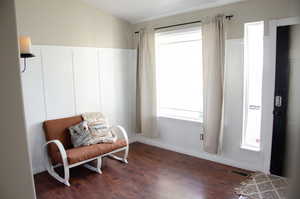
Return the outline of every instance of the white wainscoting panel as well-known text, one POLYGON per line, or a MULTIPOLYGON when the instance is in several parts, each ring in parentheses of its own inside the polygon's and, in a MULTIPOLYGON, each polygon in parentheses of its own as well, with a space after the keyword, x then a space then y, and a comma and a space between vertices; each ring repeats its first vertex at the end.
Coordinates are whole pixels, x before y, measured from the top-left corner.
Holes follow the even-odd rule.
POLYGON ((99 71, 98 56, 98 48, 83 48, 79 47, 77 48, 73 48, 73 56, 74 78, 75 97, 76 109, 76 114, 81 114, 85 112, 93 112, 100 111, 100 99, 99 95, 100 87, 99 71))
MULTIPOLYGON (((33 47, 33 54, 37 57, 27 59, 27 64, 28 66, 26 72, 21 74, 22 79, 22 83, 23 95, 26 126, 28 134, 28 138, 30 150, 31 159, 34 173, 38 172, 44 169, 43 162, 44 161, 43 156, 41 149, 44 142, 45 144, 45 139, 42 127, 42 123, 46 118, 46 111, 45 109, 43 84, 41 62, 41 52, 40 47, 33 47)), ((24 67, 23 62, 21 62, 21 70, 24 67)))
POLYGON ((130 96, 129 90, 134 88, 129 88, 128 76, 130 71, 128 66, 129 52, 128 50, 118 49, 101 49, 99 52, 101 72, 101 78, 103 82, 102 87, 103 92, 102 93, 103 108, 103 112, 107 117, 112 125, 121 124, 128 132, 130 128, 129 119, 129 94, 130 96))
MULTIPOLYGON (((26 120, 27 130, 33 169, 34 174, 45 170, 44 155, 41 150, 45 140, 42 124, 45 120, 56 119, 80 114, 84 112, 102 111, 112 123, 124 126, 130 136, 132 131, 134 131, 133 125, 135 101, 135 76, 133 72, 136 71, 136 54, 135 50, 125 49, 106 49, 78 47, 48 46, 33 46, 33 53, 37 56, 27 60, 28 64, 26 72, 22 74, 22 82, 26 120)), ((22 70, 23 64, 20 65, 22 70)))
POLYGON ((47 119, 54 119, 66 117, 70 116, 74 116, 76 112, 75 108, 74 81, 73 76, 72 55, 72 51, 69 47, 43 46, 42 49, 42 61, 44 84, 44 88, 47 113, 47 119))

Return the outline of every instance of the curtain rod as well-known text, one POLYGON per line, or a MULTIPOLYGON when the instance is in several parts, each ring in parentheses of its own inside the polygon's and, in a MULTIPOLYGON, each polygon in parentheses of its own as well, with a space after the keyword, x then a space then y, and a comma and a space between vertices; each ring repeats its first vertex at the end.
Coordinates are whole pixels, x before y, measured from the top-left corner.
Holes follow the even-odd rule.
MULTIPOLYGON (((198 21, 194 21, 185 23, 177 24, 166 26, 165 26, 154 28, 154 30, 158 30, 163 29, 174 27, 186 25, 198 23, 200 23, 203 21, 199 20, 198 21)), ((229 15, 225 16, 226 19, 230 20, 235 16, 233 15, 229 15)), ((140 31, 136 31, 135 34, 138 34, 139 32, 140 31)))

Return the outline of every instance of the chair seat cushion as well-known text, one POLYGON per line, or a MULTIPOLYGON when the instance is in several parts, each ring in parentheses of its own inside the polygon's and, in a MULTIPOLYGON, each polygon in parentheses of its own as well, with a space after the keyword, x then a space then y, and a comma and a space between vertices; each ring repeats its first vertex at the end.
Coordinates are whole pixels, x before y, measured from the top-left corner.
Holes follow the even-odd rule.
MULTIPOLYGON (((118 140, 114 143, 105 143, 95 144, 87 146, 84 146, 73 148, 66 150, 68 162, 70 165, 73 164, 87 160, 113 151, 126 146, 126 141, 122 139, 118 140)), ((55 160, 54 161, 58 163, 62 163, 62 161, 60 156, 59 154, 55 156, 55 160)))

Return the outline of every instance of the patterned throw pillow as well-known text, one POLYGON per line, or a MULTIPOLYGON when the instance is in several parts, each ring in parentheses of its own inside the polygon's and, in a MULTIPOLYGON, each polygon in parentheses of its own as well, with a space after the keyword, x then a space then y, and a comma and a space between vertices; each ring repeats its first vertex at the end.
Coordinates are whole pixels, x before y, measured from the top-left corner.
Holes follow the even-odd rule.
POLYGON ((88 126, 91 132, 92 136, 106 136, 107 134, 107 130, 108 132, 109 126, 107 124, 103 123, 103 124, 92 125, 88 124, 88 126))
POLYGON ((86 121, 89 129, 93 138, 93 144, 100 143, 113 143, 117 141, 117 134, 112 130, 110 130, 109 125, 107 120, 102 113, 98 112, 90 112, 82 114, 82 118, 86 121))
POLYGON ((71 137, 71 141, 74 147, 85 146, 89 145, 94 143, 93 138, 90 132, 86 121, 84 121, 80 123, 73 126, 69 127, 69 129, 71 137))
POLYGON ((108 125, 104 123, 105 124, 89 125, 88 124, 92 137, 93 141, 93 144, 100 143, 113 143, 117 141, 117 135, 111 130, 110 130, 108 125))

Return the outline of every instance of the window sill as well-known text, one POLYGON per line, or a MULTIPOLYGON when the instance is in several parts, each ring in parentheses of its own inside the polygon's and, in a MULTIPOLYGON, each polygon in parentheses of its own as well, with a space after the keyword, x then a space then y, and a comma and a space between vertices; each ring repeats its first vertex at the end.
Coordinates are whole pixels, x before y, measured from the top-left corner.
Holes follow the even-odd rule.
POLYGON ((241 145, 240 148, 244 150, 255 152, 259 152, 262 150, 259 148, 253 147, 241 145))
POLYGON ((190 119, 177 117, 173 116, 172 116, 161 115, 157 117, 159 118, 163 118, 177 120, 191 122, 196 123, 203 124, 203 120, 190 119))

